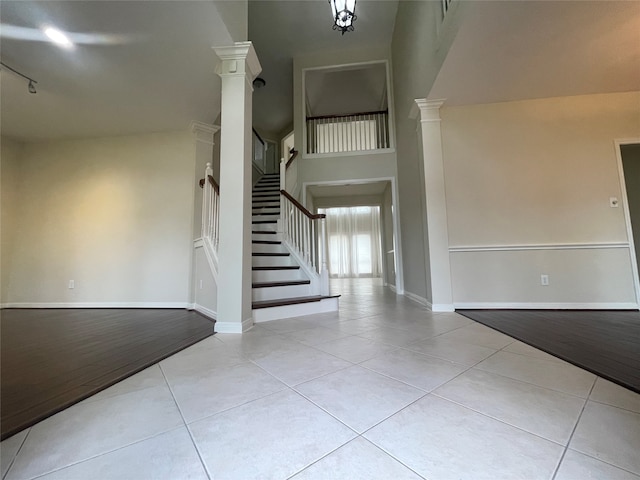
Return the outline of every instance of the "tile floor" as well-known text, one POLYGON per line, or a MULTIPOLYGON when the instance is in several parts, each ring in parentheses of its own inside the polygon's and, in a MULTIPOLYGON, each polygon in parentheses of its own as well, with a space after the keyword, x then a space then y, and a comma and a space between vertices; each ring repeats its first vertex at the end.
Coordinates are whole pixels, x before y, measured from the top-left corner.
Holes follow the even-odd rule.
POLYGON ((244 335, 217 334, 1 443, 2 476, 6 479, 259 479, 556 479, 640 479, 640 396, 454 313, 434 313, 383 288, 378 282, 366 281, 336 281, 332 287, 343 294, 340 313, 263 323, 244 335))

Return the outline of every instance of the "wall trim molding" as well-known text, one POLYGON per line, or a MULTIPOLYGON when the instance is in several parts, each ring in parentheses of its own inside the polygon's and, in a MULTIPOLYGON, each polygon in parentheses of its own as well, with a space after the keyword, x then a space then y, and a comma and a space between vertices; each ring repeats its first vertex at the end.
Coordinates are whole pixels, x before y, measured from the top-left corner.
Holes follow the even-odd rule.
POLYGON ((449 246, 449 253, 470 252, 505 251, 543 250, 566 250, 589 249, 606 249, 629 248, 629 242, 595 242, 591 243, 573 243, 551 244, 524 244, 502 245, 488 245, 466 246, 449 246))
POLYGON ((405 290, 404 295, 405 296, 415 302, 427 307, 431 310, 431 302, 430 302, 425 298, 413 293, 406 291, 405 290))
POLYGON ((216 333, 238 333, 240 334, 248 330, 254 326, 253 318, 249 318, 240 323, 241 322, 224 322, 216 321, 214 329, 216 333))
POLYGON ((636 248, 631 222, 626 184, 624 174, 624 167, 622 161, 622 145, 633 144, 640 144, 640 137, 636 138, 618 139, 614 140, 616 158, 623 210, 627 235, 629 242, 629 251, 636 297, 636 301, 640 303, 640 273, 638 270, 638 260, 636 257, 636 248))
POLYGON ((200 305, 196 303, 194 305, 193 303, 190 309, 194 310, 209 318, 213 320, 217 320, 217 312, 201 305, 200 305))
POLYGON ((454 302, 455 309, 528 309, 555 310, 636 310, 640 307, 637 303, 627 302, 585 303, 561 302, 551 303, 541 302, 537 303, 521 302, 454 302))
POLYGON ((189 309, 191 304, 187 302, 9 302, 0 304, 0 308, 77 308, 151 308, 174 309, 189 309))
POLYGON ((454 312, 455 310, 454 304, 433 304, 430 309, 434 312, 454 312))

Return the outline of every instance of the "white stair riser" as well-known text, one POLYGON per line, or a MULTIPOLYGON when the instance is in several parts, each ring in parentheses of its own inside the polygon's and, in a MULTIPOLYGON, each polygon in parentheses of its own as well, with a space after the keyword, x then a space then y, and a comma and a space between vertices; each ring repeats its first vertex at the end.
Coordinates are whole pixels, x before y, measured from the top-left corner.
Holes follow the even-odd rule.
POLYGON ((282 266, 295 265, 295 264, 291 256, 274 257, 266 256, 252 256, 252 266, 282 266))
MULTIPOLYGON (((252 240, 256 240, 275 241, 282 241, 281 236, 281 234, 277 233, 279 234, 252 234, 252 240)), ((259 229, 261 231, 264 229, 259 229)))
POLYGON ((338 298, 323 299, 319 302, 315 302, 300 304, 275 307, 260 309, 256 309, 252 311, 253 322, 258 323, 287 318, 330 312, 338 311, 338 298))
POLYGON ((285 253, 286 251, 282 244, 278 245, 270 244, 252 244, 252 251, 256 253, 285 253))
POLYGON ((252 300, 256 301, 273 300, 285 298, 290 298, 306 296, 310 296, 310 285, 291 285, 291 286, 256 288, 252 288, 252 300))
POLYGON ((252 280, 255 282, 273 282, 295 280, 304 279, 300 269, 295 270, 268 270, 252 271, 252 280))

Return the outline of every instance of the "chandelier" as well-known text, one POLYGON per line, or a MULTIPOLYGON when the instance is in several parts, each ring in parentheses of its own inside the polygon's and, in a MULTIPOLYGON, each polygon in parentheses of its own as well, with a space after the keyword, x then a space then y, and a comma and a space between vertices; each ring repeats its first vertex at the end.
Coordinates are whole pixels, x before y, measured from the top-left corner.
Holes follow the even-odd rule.
POLYGON ((343 36, 345 32, 354 30, 353 23, 357 18, 355 12, 356 0, 329 0, 332 10, 334 21, 333 30, 341 30, 343 36))

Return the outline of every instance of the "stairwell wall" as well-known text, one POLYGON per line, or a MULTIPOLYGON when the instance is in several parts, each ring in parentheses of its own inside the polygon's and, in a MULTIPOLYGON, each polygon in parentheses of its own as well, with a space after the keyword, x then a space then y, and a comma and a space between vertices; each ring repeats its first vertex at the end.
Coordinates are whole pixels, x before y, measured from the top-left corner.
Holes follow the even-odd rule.
POLYGON ((418 147, 418 137, 416 131, 416 121, 408 118, 415 99, 427 97, 456 34, 468 2, 453 2, 444 20, 441 2, 399 1, 392 44, 393 80, 395 104, 399 205, 402 236, 401 240, 404 283, 405 290, 410 297, 425 303, 431 303, 430 268, 426 216, 424 169, 418 147))
POLYGON ((191 132, 177 132, 23 144, 18 154, 19 169, 12 172, 3 147, 2 171, 4 185, 6 172, 15 177, 15 190, 8 195, 16 200, 5 205, 3 193, 3 218, 14 218, 11 231, 3 237, 3 306, 79 306, 185 307, 188 303, 191 265, 195 157, 191 132), (69 280, 74 280, 75 288, 69 289, 69 280))

